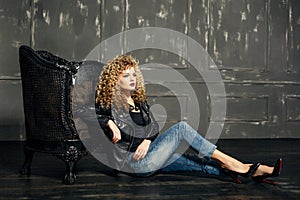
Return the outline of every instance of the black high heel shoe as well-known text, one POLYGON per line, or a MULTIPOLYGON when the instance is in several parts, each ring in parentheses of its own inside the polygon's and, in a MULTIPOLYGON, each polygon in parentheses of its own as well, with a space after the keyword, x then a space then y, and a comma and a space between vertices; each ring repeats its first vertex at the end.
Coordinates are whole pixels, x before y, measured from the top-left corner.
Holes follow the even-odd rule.
POLYGON ((276 162, 274 166, 273 172, 270 174, 263 175, 252 177, 255 182, 258 183, 265 183, 273 185, 277 185, 277 183, 273 181, 267 180, 266 179, 266 178, 273 177, 278 177, 280 175, 282 168, 282 160, 280 157, 276 162))
POLYGON ((260 165, 260 163, 256 163, 252 165, 251 165, 248 171, 244 173, 241 173, 226 169, 224 169, 224 173, 228 175, 237 183, 243 183, 243 182, 239 177, 247 178, 251 177, 258 168, 260 165))

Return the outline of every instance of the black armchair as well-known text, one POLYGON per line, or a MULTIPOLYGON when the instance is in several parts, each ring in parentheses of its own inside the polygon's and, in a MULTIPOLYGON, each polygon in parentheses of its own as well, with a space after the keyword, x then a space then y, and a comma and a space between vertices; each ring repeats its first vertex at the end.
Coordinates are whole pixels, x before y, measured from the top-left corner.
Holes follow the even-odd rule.
POLYGON ((70 62, 64 59, 58 57, 46 51, 36 51, 27 46, 21 46, 19 50, 19 59, 21 72, 24 108, 26 133, 26 142, 24 147, 25 157, 25 161, 20 174, 30 176, 31 168, 30 168, 34 152, 40 152, 53 154, 64 161, 66 165, 66 174, 63 179, 64 184, 73 184, 76 179, 75 171, 76 165, 80 158, 86 155, 87 151, 81 141, 73 119, 71 89, 72 91, 72 79, 75 74, 82 63, 80 62, 70 62))

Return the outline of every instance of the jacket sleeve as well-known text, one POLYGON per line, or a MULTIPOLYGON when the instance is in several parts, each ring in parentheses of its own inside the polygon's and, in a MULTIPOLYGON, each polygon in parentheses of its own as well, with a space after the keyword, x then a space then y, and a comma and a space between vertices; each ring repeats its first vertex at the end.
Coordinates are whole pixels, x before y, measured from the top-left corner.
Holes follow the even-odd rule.
POLYGON ((146 109, 150 118, 150 125, 149 123, 150 132, 148 133, 148 137, 146 139, 150 140, 152 142, 156 139, 159 134, 159 126, 153 115, 154 114, 150 111, 149 107, 150 109, 150 107, 147 103, 146 101, 146 109))
POLYGON ((158 132, 153 135, 145 139, 152 141, 150 142, 152 142, 156 139, 159 133, 158 132))
POLYGON ((104 132, 106 136, 110 139, 112 139, 112 135, 113 135, 110 129, 107 125, 108 121, 110 120, 114 120, 111 114, 111 109, 109 108, 108 110, 105 106, 101 106, 96 104, 95 107, 97 117, 98 123, 99 121, 100 126, 104 132))

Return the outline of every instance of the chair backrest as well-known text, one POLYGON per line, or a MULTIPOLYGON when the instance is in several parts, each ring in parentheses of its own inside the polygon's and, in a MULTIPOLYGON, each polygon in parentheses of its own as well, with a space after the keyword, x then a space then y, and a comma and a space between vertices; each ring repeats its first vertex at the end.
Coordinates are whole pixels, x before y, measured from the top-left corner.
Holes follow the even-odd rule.
POLYGON ((72 93, 72 108, 74 116, 75 123, 79 134, 82 141, 86 142, 86 139, 90 139, 95 140, 92 138, 98 138, 101 132, 99 124, 97 120, 95 109, 95 97, 96 87, 98 82, 99 76, 103 68, 104 64, 100 62, 96 61, 84 61, 80 66, 75 76, 76 78, 74 83, 74 87, 72 93))
POLYGON ((68 139, 78 139, 78 135, 72 118, 71 99, 72 77, 76 72, 76 70, 81 63, 79 62, 71 62, 53 55, 46 51, 36 51, 27 46, 21 46, 19 50, 19 60, 21 72, 24 110, 25 117, 26 135, 27 140, 60 141, 68 139))

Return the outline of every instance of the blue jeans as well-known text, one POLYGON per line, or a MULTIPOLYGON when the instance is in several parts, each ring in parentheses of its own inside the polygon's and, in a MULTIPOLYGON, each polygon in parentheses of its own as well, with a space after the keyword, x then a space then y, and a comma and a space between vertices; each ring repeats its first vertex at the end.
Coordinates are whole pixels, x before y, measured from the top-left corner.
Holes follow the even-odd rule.
POLYGON ((190 171, 201 172, 211 175, 223 175, 221 167, 214 161, 210 159, 212 155, 216 148, 216 146, 208 141, 204 138, 195 130, 185 122, 179 122, 167 130, 163 133, 151 143, 146 156, 142 159, 137 161, 133 159, 134 152, 131 153, 127 160, 129 165, 137 175, 146 176, 154 174, 156 172, 192 172, 190 171), (186 154, 181 155, 175 152, 179 146, 185 140, 193 149, 197 151, 202 158, 195 156, 192 160, 192 157, 186 154))

